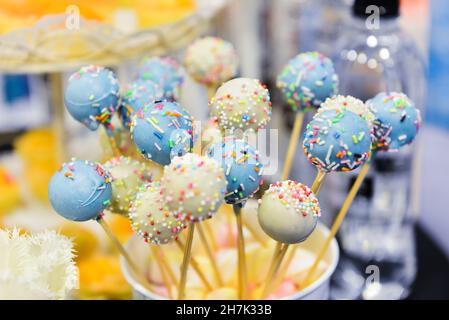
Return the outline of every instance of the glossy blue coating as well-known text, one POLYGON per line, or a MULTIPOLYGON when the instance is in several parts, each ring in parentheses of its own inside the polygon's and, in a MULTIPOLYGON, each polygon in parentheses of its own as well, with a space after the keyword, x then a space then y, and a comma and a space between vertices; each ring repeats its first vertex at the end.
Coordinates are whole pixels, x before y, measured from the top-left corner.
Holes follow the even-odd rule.
POLYGON ((75 221, 84 221, 98 218, 103 211, 109 204, 112 195, 111 178, 108 172, 99 164, 84 160, 76 160, 71 162, 63 164, 61 168, 52 177, 48 189, 49 199, 52 206, 57 213, 67 219, 75 221))

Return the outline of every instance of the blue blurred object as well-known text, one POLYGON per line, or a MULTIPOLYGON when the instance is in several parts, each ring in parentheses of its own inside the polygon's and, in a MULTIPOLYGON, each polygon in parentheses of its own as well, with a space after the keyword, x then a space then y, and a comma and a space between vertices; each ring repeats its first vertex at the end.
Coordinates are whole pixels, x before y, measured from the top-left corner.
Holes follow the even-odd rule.
POLYGON ((447 33, 449 29, 449 11, 447 8, 448 2, 443 0, 434 0, 430 2, 431 4, 431 17, 430 47, 429 58, 428 81, 428 88, 427 103, 429 107, 425 118, 427 122, 435 124, 449 130, 449 107, 448 100, 449 96, 447 87, 449 82, 449 61, 447 55, 449 51, 449 41, 447 41, 447 33))
POLYGON ((18 74, 16 75, 11 75, 7 74, 3 76, 3 90, 4 94, 3 99, 6 105, 10 105, 19 100, 29 97, 30 93, 30 89, 27 75, 18 74))

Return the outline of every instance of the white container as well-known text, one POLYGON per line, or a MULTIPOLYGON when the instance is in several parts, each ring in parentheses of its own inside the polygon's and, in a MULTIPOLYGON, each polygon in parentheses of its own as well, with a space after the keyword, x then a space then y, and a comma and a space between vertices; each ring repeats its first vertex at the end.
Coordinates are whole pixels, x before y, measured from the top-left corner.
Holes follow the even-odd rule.
MULTIPOLYGON (((336 268, 339 258, 339 249, 336 240, 333 239, 330 246, 323 259, 327 263, 328 267, 326 270, 314 283, 303 290, 301 290, 294 294, 282 299, 295 300, 327 300, 329 296, 330 279, 336 268)), ((137 300, 166 300, 167 298, 158 295, 150 291, 140 284, 138 280, 134 277, 125 260, 121 257, 120 262, 122 271, 127 281, 131 286, 133 290, 133 297, 137 300)), ((150 252, 148 245, 138 237, 134 236, 128 242, 125 246, 130 255, 138 264, 139 271, 143 274, 147 268, 149 260, 150 252)), ((316 252, 320 249, 330 231, 323 224, 318 224, 315 230, 309 238, 302 245, 303 248, 316 252)))

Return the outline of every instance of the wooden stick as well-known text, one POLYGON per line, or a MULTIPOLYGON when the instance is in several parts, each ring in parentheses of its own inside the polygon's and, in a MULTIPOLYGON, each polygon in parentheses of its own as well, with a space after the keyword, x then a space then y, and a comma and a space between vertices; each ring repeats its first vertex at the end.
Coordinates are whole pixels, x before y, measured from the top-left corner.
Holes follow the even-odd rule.
POLYGON ((214 97, 215 93, 216 93, 217 87, 216 85, 208 85, 210 86, 206 86, 208 102, 214 97))
POLYGON ((319 170, 314 181, 311 187, 311 191, 317 196, 324 181, 326 174, 326 172, 319 170))
POLYGON ((211 226, 211 220, 208 220, 203 222, 204 226, 205 225, 206 232, 208 236, 208 239, 210 239, 210 243, 212 247, 212 251, 213 249, 214 251, 218 250, 218 244, 214 234, 213 230, 211 226))
POLYGON ((167 289, 168 297, 169 299, 173 299, 172 292, 172 287, 169 279, 166 273, 166 271, 164 267, 161 262, 161 260, 156 250, 156 247, 154 246, 150 246, 151 248, 152 254, 155 261, 161 274, 162 278, 164 284, 167 289))
POLYGON ((294 158, 303 122, 304 116, 304 112, 296 112, 296 115, 293 129, 291 133, 288 147, 286 155, 283 169, 281 177, 281 181, 288 179, 291 168, 294 158))
POLYGON ((290 245, 288 244, 283 244, 278 254, 277 255, 275 263, 270 273, 267 277, 267 281, 261 297, 263 299, 265 299, 271 291, 272 286, 274 281, 276 278, 277 273, 281 264, 286 252, 288 249, 290 245))
POLYGON ((309 270, 304 280, 304 286, 307 286, 309 282, 312 278, 320 261, 321 261, 329 246, 332 240, 338 231, 344 218, 356 195, 370 167, 369 163, 366 163, 362 168, 344 202, 342 207, 339 212, 334 222, 330 232, 326 239, 315 260, 312 266, 309 270))
POLYGON ((218 286, 220 287, 223 285, 223 281, 217 266, 216 260, 212 251, 209 245, 204 231, 202 227, 201 223, 198 224, 198 229, 201 241, 208 257, 211 263, 211 264, 214 274, 215 279, 218 286))
POLYGON ((229 246, 231 247, 233 246, 235 242, 234 235, 234 225, 232 221, 232 215, 234 214, 233 211, 226 211, 226 221, 228 229, 228 238, 229 246))
POLYGON ((247 220, 246 222, 244 218, 243 221, 243 225, 250 233, 254 239, 255 240, 261 245, 265 248, 268 244, 266 240, 255 230, 253 225, 251 225, 247 220))
POLYGON ((115 236, 110 228, 106 222, 101 216, 95 221, 97 221, 113 244, 120 253, 124 258, 134 274, 134 275, 145 288, 154 291, 152 286, 150 285, 148 281, 139 271, 136 265, 120 242, 115 236))
POLYGON ((64 129, 65 123, 65 115, 63 93, 63 88, 62 75, 60 72, 58 72, 49 74, 50 96, 53 113, 52 122, 52 129, 55 143, 56 163, 62 163, 66 161, 66 134, 64 129))
POLYGON ((233 207, 236 218, 237 230, 237 238, 238 260, 238 284, 239 282, 238 291, 238 298, 241 300, 246 298, 247 290, 247 268, 245 250, 242 221, 241 211, 241 207, 238 205, 234 205, 233 207))
POLYGON ((169 263, 167 261, 165 256, 163 252, 159 246, 155 246, 155 248, 157 255, 161 258, 161 262, 165 270, 166 270, 172 284, 173 283, 177 288, 179 284, 179 283, 177 278, 169 263))
MULTIPOLYGON (((191 257, 190 262, 190 264, 194 270, 197 274, 200 279, 203 283, 207 291, 211 291, 212 290, 212 286, 211 285, 199 266, 199 265, 195 258, 193 257, 191 257)), ((181 240, 177 240, 176 243, 179 249, 183 252, 185 251, 185 246, 182 242, 181 240)))
POLYGON ((184 299, 186 283, 187 281, 187 277, 188 267, 190 263, 192 245, 195 227, 195 223, 192 223, 189 228, 189 230, 184 251, 184 255, 181 267, 181 276, 179 285, 178 290, 178 300, 182 300, 184 299))

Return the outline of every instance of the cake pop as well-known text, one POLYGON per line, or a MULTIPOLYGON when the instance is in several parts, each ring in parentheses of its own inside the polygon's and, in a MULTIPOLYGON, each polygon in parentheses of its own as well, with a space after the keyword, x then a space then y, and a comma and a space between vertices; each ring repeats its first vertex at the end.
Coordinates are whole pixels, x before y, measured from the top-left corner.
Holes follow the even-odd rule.
POLYGON ((119 103, 119 84, 113 72, 103 67, 90 65, 92 66, 83 67, 78 71, 70 76, 64 96, 64 101, 68 111, 76 120, 82 123, 91 130, 96 130, 100 124, 104 124, 106 128, 111 129, 110 123, 112 115, 118 107, 119 103))
POLYGON ((48 191, 51 204, 57 213, 67 219, 77 221, 84 221, 98 218, 106 207, 110 204, 110 200, 112 195, 112 189, 111 184, 112 180, 110 175, 100 164, 91 162, 86 160, 75 160, 64 164, 53 176, 50 182, 48 191))
POLYGON ((176 239, 185 226, 184 222, 180 215, 173 214, 164 209, 164 201, 161 192, 161 187, 160 182, 153 182, 142 187, 132 204, 129 216, 132 222, 132 229, 147 242, 158 245, 162 244, 166 244, 176 239))
POLYGON ((377 95, 366 103, 375 116, 374 127, 374 135, 373 150, 396 151, 413 141, 419 129, 421 120, 419 111, 414 104, 405 94, 393 92, 389 94, 382 92, 377 95))
POLYGON ((277 78, 277 87, 281 89, 288 104, 292 107, 294 111, 299 111, 308 110, 315 107, 316 109, 327 98, 336 94, 338 85, 338 77, 335 71, 331 60, 319 52, 306 52, 298 55, 289 61, 277 78))
POLYGON ((365 162, 370 157, 371 139, 371 131, 366 121, 353 112, 341 109, 342 110, 329 110, 317 113, 308 125, 304 134, 303 148, 310 162, 323 172, 340 171, 350 171, 355 169, 365 162))
POLYGON ((317 112, 320 112, 328 110, 347 110, 352 112, 358 115, 367 122, 370 128, 374 127, 373 126, 373 122, 375 118, 374 114, 371 112, 367 105, 360 100, 351 96, 338 95, 331 98, 327 98, 321 105, 317 112))
POLYGON ((152 177, 147 175, 145 164, 131 158, 122 156, 122 157, 113 158, 104 164, 105 169, 109 172, 112 178, 112 193, 110 209, 113 213, 127 215, 129 211, 130 205, 140 187, 144 184, 150 182, 152 177))
POLYGON ((208 156, 216 160, 221 164, 224 171, 227 183, 225 198, 226 203, 231 204, 242 204, 259 189, 260 184, 262 184, 262 165, 259 158, 259 154, 257 150, 244 141, 230 137, 226 137, 223 143, 218 143, 211 146, 208 151, 208 156))
POLYGON ((264 231, 272 238, 278 242, 290 244, 298 243, 304 241, 312 232, 315 229, 320 212, 320 207, 317 199, 313 192, 306 185, 290 180, 270 184, 269 188, 259 202, 258 216, 259 222, 264 231))
POLYGON ((171 211, 181 214, 185 214, 188 220, 199 221, 212 217, 218 209, 223 201, 224 195, 226 188, 226 182, 223 170, 219 163, 213 159, 195 154, 189 153, 181 157, 175 157, 169 165, 164 168, 164 173, 161 182, 162 186, 162 190, 167 208, 171 211))
POLYGON ((121 105, 119 109, 119 113, 124 126, 129 129, 132 116, 137 110, 143 107, 147 104, 152 103, 163 100, 163 96, 164 92, 158 84, 152 81, 136 80, 127 87, 122 97, 121 105))
POLYGON ((219 87, 215 95, 210 101, 211 117, 217 120, 220 127, 224 130, 229 130, 231 134, 238 129, 243 131, 250 130, 256 131, 266 126, 270 119, 271 115, 271 103, 269 93, 265 86, 259 80, 246 78, 236 78, 225 83, 219 87))
POLYGON ((184 65, 187 71, 194 80, 208 87, 215 87, 237 75, 238 63, 238 57, 232 44, 219 38, 213 37, 205 37, 196 40, 189 46, 187 47, 184 61, 184 65))
POLYGON ((178 98, 180 92, 180 88, 184 79, 183 70, 181 66, 174 58, 167 56, 163 57, 151 57, 143 60, 138 71, 138 78, 146 81, 150 81, 159 85, 163 91, 163 95, 168 99, 173 100, 178 98))
POLYGON ((188 153, 193 145, 193 119, 188 112, 175 102, 164 101, 146 105, 137 111, 133 117, 131 128, 132 138, 144 157, 160 164, 167 165, 170 163, 172 157, 188 153))

